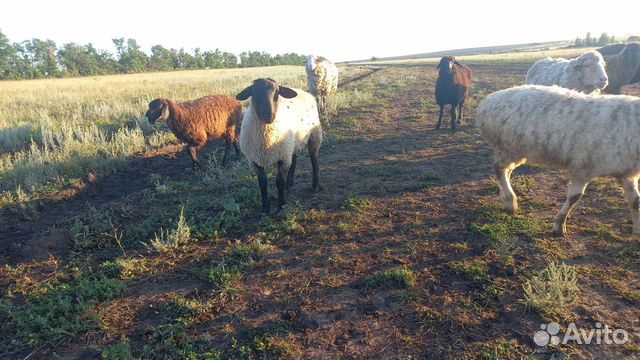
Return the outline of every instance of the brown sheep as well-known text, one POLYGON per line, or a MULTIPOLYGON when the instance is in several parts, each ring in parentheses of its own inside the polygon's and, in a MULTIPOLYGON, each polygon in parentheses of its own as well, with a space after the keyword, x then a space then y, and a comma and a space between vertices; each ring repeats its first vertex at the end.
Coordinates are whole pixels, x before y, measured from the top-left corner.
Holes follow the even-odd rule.
POLYGON ((470 93, 472 83, 471 82, 472 73, 468 67, 459 63, 453 56, 444 56, 441 60, 437 67, 439 70, 439 75, 436 82, 435 91, 436 101, 440 108, 438 122, 436 126, 436 130, 440 129, 444 111, 444 106, 451 103, 451 131, 455 133, 456 127, 456 108, 458 105, 459 109, 457 120, 462 124, 462 117, 464 102, 470 93))
POLYGON ((623 86, 640 82, 640 43, 621 43, 604 46, 598 50, 604 57, 606 63, 609 80, 609 84, 604 90, 605 93, 614 94, 620 94, 622 85, 623 86))
POLYGON ((178 104, 174 100, 159 98, 150 102, 146 116, 151 124, 158 120, 166 121, 169 127, 176 137, 188 145, 188 150, 195 166, 202 167, 202 163, 197 156, 197 151, 206 145, 207 141, 225 138, 225 150, 222 165, 226 166, 229 161, 229 153, 232 145, 238 155, 240 151, 237 140, 237 131, 239 131, 242 119, 242 103, 231 96, 209 96, 178 104))

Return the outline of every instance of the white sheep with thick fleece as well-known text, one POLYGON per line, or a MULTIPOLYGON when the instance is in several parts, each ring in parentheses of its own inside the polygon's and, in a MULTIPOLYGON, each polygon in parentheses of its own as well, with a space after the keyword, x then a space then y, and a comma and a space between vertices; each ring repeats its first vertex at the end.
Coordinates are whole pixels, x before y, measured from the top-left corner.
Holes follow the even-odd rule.
POLYGON ((337 91, 339 74, 338 68, 335 64, 323 57, 313 55, 309 55, 305 62, 305 66, 307 77, 307 83, 309 91, 317 98, 319 106, 322 110, 326 110, 326 101, 329 95, 337 91))
POLYGON ((568 60, 563 58, 547 58, 539 60, 528 70, 526 77, 526 83, 534 85, 546 85, 550 86, 555 85, 566 88, 588 93, 593 92, 599 92, 608 85, 608 79, 605 67, 605 62, 601 54, 596 51, 589 51, 576 58, 568 60))
POLYGON ((596 177, 615 177, 622 186, 631 211, 634 234, 640 234, 640 194, 638 190, 638 179, 640 175, 640 98, 631 96, 587 94, 555 86, 524 85, 492 93, 479 104, 476 115, 476 122, 482 135, 494 151, 494 170, 499 184, 500 194, 505 210, 514 212, 518 210, 517 198, 510 184, 510 177, 513 170, 527 161, 556 169, 566 170, 569 180, 569 188, 566 202, 554 219, 554 232, 566 235, 566 220, 572 208, 582 195, 588 183, 596 177))
POLYGON ((243 116, 240 138, 240 148, 249 161, 263 167, 275 164, 279 161, 283 161, 288 166, 291 162, 292 155, 299 152, 306 147, 310 136, 315 133, 320 142, 322 138, 322 130, 318 114, 317 104, 313 96, 304 90, 292 88, 297 94, 295 98, 288 99, 280 96, 275 119, 270 125, 256 117, 252 103, 243 116))

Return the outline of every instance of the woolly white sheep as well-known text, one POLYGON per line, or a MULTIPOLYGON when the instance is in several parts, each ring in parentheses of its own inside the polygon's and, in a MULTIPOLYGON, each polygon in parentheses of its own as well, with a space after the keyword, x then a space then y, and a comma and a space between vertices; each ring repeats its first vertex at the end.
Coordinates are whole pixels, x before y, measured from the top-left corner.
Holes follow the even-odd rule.
POLYGON ((596 51, 589 51, 576 58, 568 60, 561 58, 548 58, 539 60, 527 71, 526 80, 526 84, 545 85, 558 85, 558 86, 588 93, 593 92, 598 92, 606 87, 608 83, 608 79, 604 60, 601 54, 596 51))
POLYGON ((305 61, 305 65, 307 77, 308 90, 316 97, 321 110, 326 110, 326 100, 329 95, 337 90, 339 72, 337 66, 325 58, 313 55, 309 55, 305 61))
POLYGON ((553 231, 564 236, 566 232, 566 220, 572 208, 582 195, 588 183, 594 178, 608 176, 615 177, 623 187, 625 196, 631 210, 634 234, 640 234, 640 194, 637 189, 640 171, 640 98, 630 96, 586 94, 555 86, 524 85, 492 93, 483 100, 477 108, 476 119, 481 134, 494 150, 494 170, 499 184, 500 196, 505 210, 514 212, 518 209, 517 198, 510 184, 510 177, 513 170, 527 161, 557 169, 567 170, 569 181, 567 201, 554 219, 553 231))
POLYGON ((312 95, 302 90, 280 86, 274 79, 256 79, 252 85, 246 88, 235 97, 239 100, 245 100, 251 97, 250 104, 243 117, 240 138, 241 151, 245 154, 257 175, 262 197, 262 211, 269 214, 270 206, 267 190, 267 178, 263 168, 270 165, 277 164, 278 170, 276 181, 278 192, 278 211, 285 204, 284 189, 289 190, 293 185, 297 153, 307 146, 310 157, 313 171, 312 180, 312 191, 317 190, 319 186, 318 171, 319 150, 322 140, 322 131, 316 102, 312 95))

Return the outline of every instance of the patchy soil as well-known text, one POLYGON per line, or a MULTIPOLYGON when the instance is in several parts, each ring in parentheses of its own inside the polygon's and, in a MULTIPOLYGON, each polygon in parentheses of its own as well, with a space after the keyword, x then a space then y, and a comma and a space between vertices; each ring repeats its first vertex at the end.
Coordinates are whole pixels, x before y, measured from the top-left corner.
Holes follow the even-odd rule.
POLYGON ((30 260, 45 259, 51 255, 64 258, 69 252, 67 230, 70 220, 85 213, 91 208, 99 208, 116 205, 123 197, 132 195, 153 186, 149 175, 153 173, 177 179, 193 176, 189 166, 191 161, 187 154, 181 151, 184 145, 176 144, 151 151, 138 158, 132 158, 125 167, 105 174, 89 174, 83 179, 78 180, 67 188, 45 199, 25 204, 19 207, 3 209, 2 223, 4 230, 0 232, 0 264, 13 264, 30 260))
MULTIPOLYGON (((5 271, 0 276, 3 292, 53 280, 52 269, 64 268, 65 263, 82 264, 83 268, 100 266, 99 259, 139 261, 121 279, 126 288, 117 298, 100 303, 95 309, 100 326, 87 333, 4 357, 26 356, 37 349, 34 358, 97 359, 105 348, 127 338, 135 358, 186 358, 185 348, 196 358, 206 358, 203 348, 221 358, 258 359, 274 358, 337 359, 480 359, 639 358, 639 240, 631 235, 630 218, 618 185, 606 179, 592 183, 569 221, 569 239, 551 237, 550 221, 564 200, 566 188, 562 173, 526 167, 516 170, 513 184, 520 198, 521 214, 505 219, 517 219, 517 235, 510 236, 508 249, 501 249, 478 230, 497 209, 497 188, 490 174, 490 152, 475 129, 473 120, 476 103, 490 92, 523 82, 527 65, 472 65, 475 78, 474 98, 468 101, 464 128, 453 135, 446 129, 435 132, 437 113, 433 90, 437 74, 433 66, 401 65, 378 67, 342 85, 375 94, 372 101, 332 113, 321 154, 321 192, 313 194, 308 190, 311 180, 308 156, 300 158, 295 187, 289 197, 291 212, 272 216, 279 225, 266 228, 260 216, 257 196, 239 228, 221 236, 207 237, 172 254, 154 254, 126 241, 127 229, 142 220, 142 214, 158 213, 156 187, 152 174, 178 182, 181 196, 189 196, 189 189, 201 186, 201 174, 190 171, 191 161, 176 144, 131 160, 127 167, 105 174, 88 174, 84 180, 46 200, 2 213, 1 261, 21 271, 5 271), (627 345, 578 345, 538 347, 532 337, 549 318, 523 304, 523 283, 555 259, 578 267, 579 299, 556 320, 565 328, 571 321, 579 327, 593 328, 597 322, 630 332, 627 345), (135 204, 134 216, 117 218, 126 235, 119 249, 78 249, 69 237, 72 220, 94 210, 118 209, 135 204), (237 244, 249 243, 257 237, 268 240, 269 250, 245 267, 231 290, 202 280, 201 267, 221 260, 237 244), (373 282, 373 275, 396 269, 409 270, 414 278, 407 283, 373 282)), ((192 223, 214 214, 205 208, 191 218, 192 223)), ((626 91, 638 95, 639 87, 629 87, 626 91)), ((212 200, 223 195, 210 192, 212 200)))

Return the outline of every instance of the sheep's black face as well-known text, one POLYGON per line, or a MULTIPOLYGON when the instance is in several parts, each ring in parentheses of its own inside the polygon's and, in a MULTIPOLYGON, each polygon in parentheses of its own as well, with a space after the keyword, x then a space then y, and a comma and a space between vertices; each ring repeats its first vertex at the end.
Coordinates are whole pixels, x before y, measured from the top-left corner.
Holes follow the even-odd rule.
POLYGON ((455 62, 455 58, 452 56, 446 56, 441 58, 440 62, 437 67, 440 71, 441 73, 443 72, 450 73, 452 70, 453 66, 455 62))
POLYGON ((268 79, 259 79, 254 82, 252 93, 252 103, 254 106, 254 110, 260 119, 266 123, 272 123, 275 118, 278 106, 278 100, 279 96, 278 91, 278 85, 275 81, 271 81, 268 79))
POLYGON ((150 124, 154 124, 158 120, 166 120, 167 115, 167 105, 165 101, 161 99, 155 99, 148 104, 149 108, 145 115, 147 118, 150 124))
POLYGON ((260 120, 268 124, 272 123, 275 119, 279 102, 279 97, 292 98, 298 94, 295 91, 289 88, 281 86, 274 80, 266 78, 266 79, 256 79, 251 86, 245 89, 235 97, 239 100, 245 100, 251 96, 252 100, 252 105, 254 113, 260 120))

